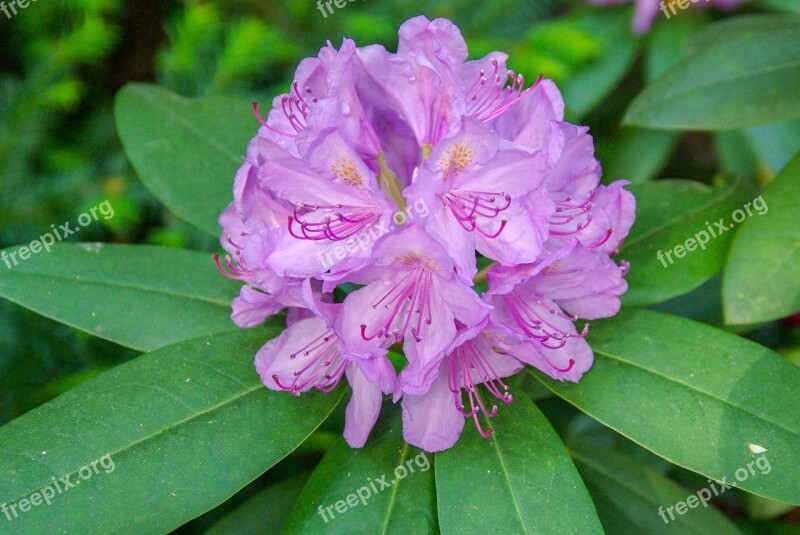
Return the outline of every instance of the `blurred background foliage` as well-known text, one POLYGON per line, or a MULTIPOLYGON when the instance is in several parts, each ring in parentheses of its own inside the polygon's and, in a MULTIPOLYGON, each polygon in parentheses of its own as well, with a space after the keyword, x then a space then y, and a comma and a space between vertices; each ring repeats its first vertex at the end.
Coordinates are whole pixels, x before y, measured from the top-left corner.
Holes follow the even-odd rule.
MULTIPOLYGON (((712 19, 726 15, 711 11, 686 12, 667 23, 658 19, 651 34, 640 39, 629 30, 631 8, 592 9, 577 1, 557 0, 476 2, 472 0, 358 0, 324 17, 313 0, 219 0, 215 1, 97 0, 49 0, 33 3, 10 20, 0 15, 0 233, 0 248, 30 242, 56 224, 75 220, 81 209, 109 199, 116 217, 93 224, 80 239, 215 250, 215 241, 176 219, 147 192, 131 170, 116 134, 112 113, 114 93, 129 81, 155 82, 187 97, 233 92, 265 103, 287 87, 299 59, 316 53, 328 38, 337 47, 344 35, 364 44, 376 42, 394 48, 398 24, 412 16, 449 17, 462 28, 474 58, 498 49, 511 53, 511 67, 533 79, 540 73, 559 82, 568 105, 568 117, 591 126, 608 180, 624 178, 637 182, 663 177, 678 177, 713 183, 718 172, 737 174, 752 182, 767 183, 800 147, 800 122, 794 121, 718 134, 651 131, 620 127, 620 119, 631 100, 647 82, 659 76, 687 53, 691 36, 712 19)), ((63 326, 5 301, 0 301, 0 424, 10 420, 92 376, 135 356, 134 352, 63 326)), ((270 496, 258 490, 318 457, 341 424, 330 421, 317 437, 225 505, 181 530, 188 532, 213 525, 222 514, 237 507, 241 517, 270 496)), ((697 290, 657 308, 720 326, 718 277, 697 290)), ((798 533, 788 523, 764 521, 787 513, 764 501, 731 494, 731 514, 750 516, 742 525, 753 533, 798 533)), ((766 325, 747 335, 800 363, 800 331, 795 323, 786 321, 766 325)), ((641 452, 633 443, 576 415, 576 420, 562 434, 588 436, 641 452)), ((796 0, 771 0, 749 5, 745 10, 773 9, 798 12, 796 0)), ((668 470, 690 488, 699 484, 690 473, 650 459, 662 471, 668 470)), ((550 415, 571 410, 562 401, 550 400, 541 407, 550 415)), ((302 487, 296 480, 284 498, 302 487)))

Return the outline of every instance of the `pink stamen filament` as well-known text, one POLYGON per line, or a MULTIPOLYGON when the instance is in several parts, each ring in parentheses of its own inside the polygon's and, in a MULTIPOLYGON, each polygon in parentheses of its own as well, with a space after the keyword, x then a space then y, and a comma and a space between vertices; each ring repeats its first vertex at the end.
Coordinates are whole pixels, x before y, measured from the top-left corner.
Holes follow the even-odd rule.
POLYGON ((382 298, 372 305, 373 310, 377 310, 382 304, 385 311, 390 311, 385 318, 377 313, 375 318, 380 327, 375 333, 369 334, 367 324, 361 324, 361 335, 363 339, 368 341, 380 337, 389 338, 393 336, 396 342, 403 339, 411 326, 410 331, 416 342, 421 342, 423 324, 432 325, 432 311, 431 300, 433 275, 429 270, 421 268, 415 268, 406 273, 382 298), (412 320, 415 315, 417 320, 412 320))
POLYGON ((288 385, 283 383, 276 373, 272 377, 278 387, 296 396, 311 387, 324 392, 329 392, 337 386, 349 363, 340 354, 337 347, 338 339, 333 333, 329 331, 309 342, 305 347, 290 355, 290 360, 294 360, 299 356, 310 359, 305 365, 291 373, 292 382, 288 385))
POLYGON ((215 253, 213 256, 215 264, 219 272, 224 276, 232 280, 242 281, 251 278, 254 274, 254 272, 243 267, 234 265, 229 255, 225 256, 224 261, 227 268, 223 267, 221 263, 219 254, 215 253))
POLYGON ((470 341, 457 348, 452 354, 452 358, 448 375, 448 385, 453 397, 456 408, 465 418, 472 417, 480 435, 486 438, 492 435, 493 428, 483 429, 479 419, 478 412, 482 413, 485 418, 489 419, 497 415, 497 405, 492 406, 491 412, 487 409, 473 379, 473 374, 477 374, 491 395, 508 405, 514 400, 508 392, 508 387, 500 378, 472 341, 470 341), (465 406, 462 400, 462 392, 461 382, 470 404, 470 410, 465 412, 465 406))
POLYGON ((494 57, 491 61, 494 71, 491 84, 487 78, 485 70, 481 70, 477 79, 467 92, 469 104, 468 111, 469 115, 487 123, 500 116, 532 91, 541 81, 543 77, 540 73, 537 80, 531 87, 524 89, 525 81, 523 76, 510 70, 503 77, 499 73, 499 62, 494 57), (511 85, 505 86, 510 77, 511 85))
MULTIPOLYGON (((560 230, 550 229, 551 234, 558 237, 569 236, 577 234, 584 230, 592 221, 593 217, 591 211, 592 203, 596 190, 592 190, 588 198, 580 204, 572 204, 572 198, 568 195, 564 201, 555 201, 556 207, 556 214, 552 216, 548 220, 551 226, 562 226, 571 224, 577 219, 584 217, 582 221, 578 221, 574 228, 570 230, 560 230)), ((613 229, 608 229, 605 235, 598 242, 584 246, 591 249, 599 247, 605 244, 610 238, 613 233, 613 229)))
MULTIPOLYGON (((563 348, 570 338, 584 338, 588 333, 588 325, 578 334, 569 333, 554 325, 548 321, 524 300, 532 301, 548 310, 549 314, 574 322, 578 320, 577 316, 568 316, 554 308, 549 308, 541 299, 522 288, 518 288, 515 292, 503 296, 503 300, 513 318, 524 334, 535 340, 539 341, 544 348, 553 350, 563 348), (555 341, 555 345, 548 344, 552 341, 555 341)), ((555 370, 565 373, 572 369, 575 363, 571 358, 566 368, 561 368, 549 360, 543 351, 542 356, 555 370)))
POLYGON ((319 205, 302 204, 295 208, 293 216, 288 216, 288 229, 293 238, 317 241, 324 240, 339 241, 346 240, 359 233, 379 219, 381 214, 379 209, 367 206, 319 205), (319 216, 323 220, 309 222, 304 219, 313 214, 319 216), (295 229, 295 224, 300 226, 300 234, 295 229), (300 209, 306 213, 300 214, 300 209))
POLYGON ((258 109, 258 103, 254 102, 253 105, 253 109, 257 119, 261 125, 277 134, 288 137, 294 137, 297 135, 284 132, 273 127, 268 124, 262 117, 258 109))
MULTIPOLYGON (((232 235, 227 235, 226 239, 234 248, 237 256, 241 257, 241 251, 243 247, 234 241, 232 235)), ((251 234, 244 232, 240 232, 237 236, 242 237, 248 236, 251 234)))
POLYGON ((284 96, 281 101, 282 110, 292 126, 298 133, 303 130, 306 126, 292 110, 292 106, 296 104, 296 97, 291 95, 287 96, 284 96), (288 109, 286 108, 288 103, 288 109))
POLYGON ((490 235, 478 225, 478 218, 493 219, 510 207, 511 199, 509 195, 501 192, 483 192, 459 190, 448 190, 442 197, 443 201, 450 209, 453 215, 462 227, 469 232, 477 231, 484 236, 491 239, 498 237, 507 224, 507 220, 502 220, 498 230, 490 235), (497 199, 502 199, 504 204, 500 205, 497 199))

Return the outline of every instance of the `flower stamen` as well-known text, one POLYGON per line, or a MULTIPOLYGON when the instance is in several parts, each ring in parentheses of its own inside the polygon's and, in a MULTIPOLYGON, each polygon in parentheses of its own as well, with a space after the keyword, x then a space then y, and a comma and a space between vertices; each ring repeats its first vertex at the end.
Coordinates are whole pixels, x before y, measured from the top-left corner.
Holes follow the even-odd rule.
POLYGON ((341 355, 337 347, 338 339, 332 332, 328 331, 314 339, 301 349, 289 356, 290 360, 294 360, 299 356, 310 359, 305 365, 292 373, 293 381, 287 385, 282 383, 278 375, 274 374, 272 378, 278 387, 297 396, 309 386, 324 392, 330 392, 337 386, 343 375, 348 363, 341 355))
POLYGON ((487 123, 500 116, 536 88, 543 78, 541 74, 533 85, 524 90, 525 80, 523 75, 508 69, 504 77, 499 74, 499 63, 495 57, 491 61, 494 71, 490 81, 487 77, 485 70, 481 70, 477 79, 466 93, 469 102, 467 114, 483 122, 487 123), (506 85, 510 79, 510 85, 506 85))

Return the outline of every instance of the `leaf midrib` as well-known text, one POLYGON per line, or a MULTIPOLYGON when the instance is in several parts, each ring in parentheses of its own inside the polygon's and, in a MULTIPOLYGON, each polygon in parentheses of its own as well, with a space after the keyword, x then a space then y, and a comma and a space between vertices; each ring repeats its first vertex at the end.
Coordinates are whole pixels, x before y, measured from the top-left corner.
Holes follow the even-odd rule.
MULTIPOLYGON (((224 400, 202 411, 181 420, 126 445, 113 452, 106 453, 112 458, 141 444, 154 439, 161 435, 178 428, 192 421, 213 413, 228 405, 232 404, 248 396, 265 388, 260 382, 230 398, 224 400)), ((21 499, 31 495, 33 493, 41 490, 45 486, 40 486, 29 492, 25 493, 11 501, 5 503, 16 503, 21 499)), ((343 394, 344 389, 339 389, 342 390, 328 412, 328 416, 338 404, 343 394)), ((71 476, 79 472, 84 465, 74 470, 56 477, 60 479, 64 477, 71 476)), ((306 436, 305 439, 314 432, 313 428, 306 436)), ((322 418, 320 423, 326 419, 322 418)), ((304 440, 297 443, 301 444, 304 440)))
MULTIPOLYGON (((209 297, 189 294, 176 291, 171 291, 154 287, 150 287, 138 284, 130 284, 120 283, 113 281, 88 278, 82 278, 78 280, 75 276, 69 276, 57 274, 48 274, 40 272, 25 271, 21 271, 17 274, 23 274, 30 277, 38 277, 72 282, 78 285, 84 283, 110 287, 136 290, 148 293, 152 293, 198 301, 226 308, 230 306, 231 300, 226 301, 218 300, 209 297)), ((0 294, 5 295, 2 289, 2 285, 0 285, 0 294)))
POLYGON ((501 467, 514 505, 515 510, 517 514, 517 518, 525 534, 529 533, 522 516, 521 510, 519 506, 519 502, 510 480, 510 476, 506 466, 504 458, 500 449, 496 434, 493 433, 491 437, 501 467))
MULTIPOLYGON (((226 405, 234 402, 264 387, 260 384, 248 389, 243 393, 223 401, 205 410, 183 419, 167 427, 160 429, 154 433, 140 438, 113 452, 106 453, 113 457, 155 437, 177 428, 197 418, 211 413, 217 409, 226 405)), ((17 498, 7 503, 15 503, 19 500, 27 496, 44 488, 44 486, 40 486, 31 491, 24 493, 17 498)), ((83 466, 72 471, 56 476, 57 478, 61 478, 74 475, 79 471, 83 466)))
POLYGON ((730 196, 736 193, 740 184, 736 182, 732 182, 727 185, 727 190, 723 190, 718 196, 714 196, 707 202, 694 209, 674 217, 664 222, 661 226, 655 227, 646 232, 626 241, 620 249, 619 255, 622 255, 636 244, 653 235, 663 231, 668 230, 676 223, 687 219, 698 214, 715 205, 720 205, 730 196))
POLYGON ((698 387, 694 387, 690 384, 669 376, 657 370, 652 369, 634 361, 630 361, 624 358, 602 350, 595 350, 595 352, 611 360, 615 360, 634 368, 640 369, 651 374, 662 378, 669 382, 677 384, 690 391, 702 394, 720 403, 741 411, 787 432, 800 438, 800 431, 796 430, 792 430, 763 416, 744 408, 734 404, 728 400, 722 398, 715 394, 698 387))
MULTIPOLYGON (((660 505, 657 501, 651 500, 649 495, 643 492, 636 486, 626 480, 620 479, 613 474, 607 471, 600 465, 596 464, 573 449, 568 449, 572 458, 585 465, 596 472, 615 482, 645 502, 651 505, 656 506, 660 505)), ((684 524, 694 532, 700 535, 706 535, 701 531, 696 531, 694 525, 688 522, 684 522, 684 517, 679 517, 679 524, 684 524)), ((624 509, 618 505, 619 509, 624 510, 624 509)), ((612 494, 606 493, 610 496, 612 494)))
MULTIPOLYGON (((756 70, 751 70, 744 74, 737 73, 731 76, 718 79, 692 86, 672 93, 668 92, 662 95, 658 100, 658 104, 663 105, 665 101, 674 100, 678 98, 685 98, 686 95, 718 85, 733 83, 734 82, 739 83, 743 80, 754 78, 759 78, 768 73, 779 70, 788 69, 793 67, 800 66, 800 59, 783 63, 756 70)), ((652 108, 652 103, 648 101, 647 106, 641 105, 639 110, 636 111, 652 108)), ((694 60, 698 58, 699 54, 688 59, 694 60)), ((702 59, 709 59, 705 57, 702 59)))
MULTIPOLYGON (((139 91, 137 86, 135 93, 152 104, 154 108, 160 111, 172 119, 179 125, 183 127, 196 138, 202 142, 206 142, 215 149, 238 166, 242 164, 241 156, 233 153, 226 147, 217 141, 215 138, 209 137, 208 132, 203 132, 183 116, 175 112, 173 107, 162 105, 165 101, 154 98, 153 91, 139 91)), ((182 106, 190 106, 194 103, 189 99, 177 98, 173 96, 171 100, 182 106)))
MULTIPOLYGON (((388 531, 389 522, 391 518, 396 500, 397 495, 399 491, 399 487, 403 480, 399 479, 393 487, 391 492, 383 527, 382 525, 381 535, 386 535, 388 531)), ((403 465, 410 449, 410 445, 404 441, 400 457, 397 466, 403 465)))

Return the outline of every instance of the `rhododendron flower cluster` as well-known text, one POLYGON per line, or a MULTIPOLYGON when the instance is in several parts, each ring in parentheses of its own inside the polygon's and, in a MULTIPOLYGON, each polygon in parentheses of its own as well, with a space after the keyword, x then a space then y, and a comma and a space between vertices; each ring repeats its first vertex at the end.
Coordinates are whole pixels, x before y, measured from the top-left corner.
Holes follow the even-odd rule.
POLYGON ((234 181, 234 201, 221 216, 222 244, 231 255, 216 263, 227 276, 247 283, 233 303, 233 319, 240 327, 251 327, 287 308, 287 329, 260 349, 254 363, 266 387, 298 395, 311 390, 331 391, 345 377, 353 392, 346 410, 345 438, 352 447, 364 446, 387 394, 402 405, 404 440, 433 453, 453 446, 469 418, 485 437, 499 405, 513 402, 507 379, 528 364, 559 380, 577 381, 592 366, 593 354, 585 339, 587 328, 580 320, 612 316, 618 311, 627 267, 610 259, 633 225, 635 202, 622 180, 605 187, 587 128, 564 123, 564 103, 553 81, 530 80, 508 69, 506 54, 499 52, 467 62, 467 46, 457 27, 447 20, 416 17, 401 26, 396 54, 377 44, 360 48, 346 38, 338 50, 329 43, 316 57, 301 61, 289 92, 275 98, 267 115, 256 114, 262 124, 234 181), (405 217, 411 206, 426 205, 424 216, 405 217), (402 347, 403 363, 388 359, 402 347), (480 293, 475 281, 485 281, 488 289, 480 293), (347 282, 351 293, 334 290, 347 282), (492 263, 479 272, 478 260, 492 263))

